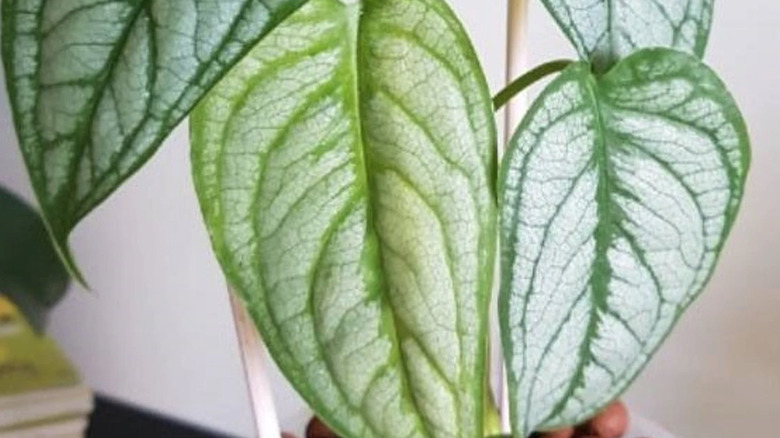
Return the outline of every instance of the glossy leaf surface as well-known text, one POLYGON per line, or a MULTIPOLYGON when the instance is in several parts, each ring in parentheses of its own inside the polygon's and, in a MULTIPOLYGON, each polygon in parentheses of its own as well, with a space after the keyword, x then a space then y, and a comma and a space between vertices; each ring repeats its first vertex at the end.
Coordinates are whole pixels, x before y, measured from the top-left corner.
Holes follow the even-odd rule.
POLYGON ((194 178, 212 242, 229 281, 245 301, 277 363, 304 398, 341 437, 482 437, 486 322, 495 247, 495 215, 493 183, 495 136, 491 103, 482 74, 465 32, 442 0, 369 0, 348 5, 336 0, 313 0, 254 48, 194 111, 191 122, 194 178))
POLYGON ((701 57, 706 47, 710 29, 714 0, 543 0, 543 2, 584 59, 591 60, 600 70, 605 70, 618 60, 642 48, 664 47, 671 48, 701 57))
POLYGON ((21 149, 49 230, 70 270, 79 276, 67 246, 67 236, 79 221, 147 160, 163 140, 207 90, 263 35, 301 4, 304 0, 4 0, 2 6, 2 51, 8 89, 21 149))
POLYGON ((694 57, 667 49, 642 50, 618 63, 609 73, 597 79, 586 62, 572 65, 545 89, 515 134, 501 171, 499 186, 502 247, 501 327, 510 378, 511 414, 517 436, 528 436, 529 431, 582 422, 621 394, 644 366, 680 316, 709 280, 740 203, 749 161, 749 145, 745 125, 730 95, 716 75, 694 57))
POLYGON ((37 212, 19 198, 0 187, 0 294, 7 296, 22 312, 29 323, 39 331, 43 329, 50 309, 65 295, 69 282, 69 277, 53 247, 44 224, 37 212))

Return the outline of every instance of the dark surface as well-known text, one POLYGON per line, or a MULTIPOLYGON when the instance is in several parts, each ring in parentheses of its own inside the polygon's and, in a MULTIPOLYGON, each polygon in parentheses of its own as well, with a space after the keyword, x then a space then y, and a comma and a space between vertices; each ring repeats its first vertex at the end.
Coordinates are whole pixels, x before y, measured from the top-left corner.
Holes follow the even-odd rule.
POLYGON ((95 409, 91 417, 90 424, 87 434, 87 438, 234 438, 227 435, 205 430, 147 411, 105 397, 97 396, 95 402, 95 409))

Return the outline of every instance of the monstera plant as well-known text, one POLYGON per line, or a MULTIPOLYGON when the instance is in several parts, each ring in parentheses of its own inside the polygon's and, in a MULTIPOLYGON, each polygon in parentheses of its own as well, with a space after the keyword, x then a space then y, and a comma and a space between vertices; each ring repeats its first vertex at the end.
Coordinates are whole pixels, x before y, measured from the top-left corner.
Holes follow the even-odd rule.
POLYGON ((513 437, 577 423, 593 415, 625 391, 708 281, 738 212, 749 162, 749 143, 743 119, 725 86, 702 60, 712 18, 713 0, 542 0, 577 50, 580 60, 546 64, 513 82, 492 101, 478 59, 461 24, 443 0, 6 0, 2 4, 2 54, 19 142, 49 232, 72 275, 83 281, 68 246, 68 233, 152 155, 173 128, 189 113, 195 187, 214 249, 230 285, 240 295, 276 361, 294 387, 328 425, 342 437, 483 437, 486 407, 487 320, 496 257, 500 257, 499 317, 509 382, 513 437), (556 72, 513 135, 500 167, 497 162, 494 110, 536 79, 556 72))

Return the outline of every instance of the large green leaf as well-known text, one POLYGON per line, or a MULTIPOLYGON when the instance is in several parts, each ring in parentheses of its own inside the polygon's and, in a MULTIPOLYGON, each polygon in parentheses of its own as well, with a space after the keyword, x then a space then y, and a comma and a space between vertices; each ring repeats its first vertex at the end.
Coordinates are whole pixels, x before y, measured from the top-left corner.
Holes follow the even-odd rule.
POLYGON ((8 88, 21 149, 48 227, 64 260, 74 275, 78 273, 67 246, 67 236, 78 222, 149 158, 166 136, 204 93, 263 35, 301 4, 305 0, 4 0, 2 6, 2 52, 8 88))
POLYGON ((245 301, 276 361, 295 387, 325 420, 343 437, 482 437, 486 322, 496 238, 493 179, 495 137, 492 107, 483 75, 465 33, 443 0, 366 0, 347 5, 337 0, 313 0, 254 48, 194 111, 191 119, 194 176, 206 223, 226 276, 245 301))
POLYGON ((618 60, 642 48, 663 47, 672 48, 699 56, 704 54, 710 30, 714 0, 542 0, 584 59, 592 60, 598 69, 604 70, 618 60))
POLYGON ((587 62, 572 65, 545 89, 515 134, 500 174, 499 189, 502 245, 501 328, 510 379, 511 415, 518 436, 527 436, 531 430, 581 422, 598 411, 629 385, 676 323, 677 319, 707 283, 739 207, 749 161, 749 144, 745 125, 730 95, 716 75, 694 57, 667 49, 648 49, 624 59, 602 78, 593 75, 587 62))
POLYGON ((69 282, 69 278, 53 247, 41 218, 34 210, 20 199, 0 187, 0 295, 6 295, 23 313, 28 322, 38 330, 43 329, 49 310, 65 295, 69 282))

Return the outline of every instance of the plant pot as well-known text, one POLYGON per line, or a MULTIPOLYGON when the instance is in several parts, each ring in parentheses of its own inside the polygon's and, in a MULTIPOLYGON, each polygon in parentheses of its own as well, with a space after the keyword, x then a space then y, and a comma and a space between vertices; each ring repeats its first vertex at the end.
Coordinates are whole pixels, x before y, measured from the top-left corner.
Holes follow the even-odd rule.
MULTIPOLYGON (((672 434, 657 424, 634 412, 631 412, 629 429, 624 438, 675 438, 672 434)), ((307 438, 307 425, 305 424, 299 428, 300 430, 292 431, 294 436, 307 438)))

